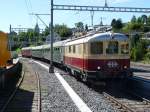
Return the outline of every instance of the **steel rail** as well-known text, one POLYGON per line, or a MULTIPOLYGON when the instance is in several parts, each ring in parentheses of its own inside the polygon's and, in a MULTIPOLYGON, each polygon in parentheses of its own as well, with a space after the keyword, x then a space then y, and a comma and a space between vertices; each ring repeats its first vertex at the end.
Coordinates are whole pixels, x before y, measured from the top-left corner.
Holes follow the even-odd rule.
POLYGON ((105 92, 103 92, 104 97, 105 97, 112 102, 119 106, 126 111, 131 112, 137 112, 126 105, 118 101, 118 100, 107 93, 105 92))
POLYGON ((137 97, 138 98, 142 99, 144 103, 149 104, 150 104, 150 100, 147 99, 142 97, 143 96, 137 95, 137 94, 132 92, 126 91, 128 93, 137 97))
POLYGON ((38 85, 37 83, 38 91, 38 97, 39 95, 38 100, 38 112, 41 112, 41 89, 40 82, 39 75, 36 71, 35 75, 36 74, 37 81, 38 85))

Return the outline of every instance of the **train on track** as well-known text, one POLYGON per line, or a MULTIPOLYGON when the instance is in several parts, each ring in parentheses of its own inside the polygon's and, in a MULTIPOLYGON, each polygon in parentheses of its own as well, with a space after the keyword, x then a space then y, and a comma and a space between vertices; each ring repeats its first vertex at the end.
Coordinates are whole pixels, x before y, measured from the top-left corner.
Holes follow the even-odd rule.
MULTIPOLYGON (((89 33, 81 37, 73 39, 69 39, 61 41, 55 42, 53 44, 53 62, 60 65, 64 67, 74 75, 82 79, 82 81, 86 81, 89 79, 99 80, 117 78, 124 78, 130 76, 131 76, 130 67, 130 57, 129 53, 130 49, 129 39, 126 35, 119 33, 112 33, 108 32, 106 33, 89 33)), ((22 56, 27 57, 31 57, 41 59, 45 59, 50 61, 51 57, 50 56, 50 52, 51 50, 50 45, 43 45, 39 46, 22 48, 22 56)))

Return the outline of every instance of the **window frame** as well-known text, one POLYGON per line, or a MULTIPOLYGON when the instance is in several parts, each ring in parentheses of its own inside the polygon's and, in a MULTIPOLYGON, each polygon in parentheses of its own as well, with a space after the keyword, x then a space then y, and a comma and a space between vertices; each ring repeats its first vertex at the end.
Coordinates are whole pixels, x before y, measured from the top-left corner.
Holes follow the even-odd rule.
POLYGON ((106 46, 106 54, 119 54, 119 42, 118 41, 107 41, 107 46, 106 46), (113 47, 111 46, 111 47, 109 47, 109 45, 110 43, 114 43, 114 42, 117 43, 117 49, 115 50, 115 49, 113 49, 111 47, 113 47), (117 52, 115 52, 116 50, 117 52), (111 48, 111 49, 110 48, 111 48), (110 51, 109 51, 110 50, 110 51))
POLYGON ((104 45, 103 41, 98 41, 94 42, 91 42, 90 45, 90 54, 93 55, 98 55, 103 54, 103 51, 104 45), (97 48, 98 49, 93 49, 93 48, 97 48), (99 47, 98 48, 98 46, 99 46, 99 47))
POLYGON ((130 53, 129 50, 129 43, 120 43, 120 53, 123 54, 129 54, 130 53), (122 49, 123 44, 124 45, 126 46, 126 49, 122 49), (124 50, 129 51, 125 53, 124 53, 121 51, 124 50))

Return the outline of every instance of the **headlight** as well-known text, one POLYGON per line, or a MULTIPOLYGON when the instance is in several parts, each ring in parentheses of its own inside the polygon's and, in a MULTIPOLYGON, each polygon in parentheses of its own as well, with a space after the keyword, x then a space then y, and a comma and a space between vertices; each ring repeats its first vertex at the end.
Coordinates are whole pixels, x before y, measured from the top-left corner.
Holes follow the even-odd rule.
POLYGON ((96 68, 99 70, 102 68, 99 66, 96 68))
POLYGON ((124 66, 124 69, 128 68, 126 67, 128 66, 124 66))

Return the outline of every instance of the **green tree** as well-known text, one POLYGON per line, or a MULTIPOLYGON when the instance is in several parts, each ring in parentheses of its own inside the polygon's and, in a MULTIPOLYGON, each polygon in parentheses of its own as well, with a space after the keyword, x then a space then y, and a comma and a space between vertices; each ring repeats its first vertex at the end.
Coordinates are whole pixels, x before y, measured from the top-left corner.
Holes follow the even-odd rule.
POLYGON ((142 23, 142 17, 138 17, 137 22, 138 23, 142 23))
POLYGON ((85 30, 88 31, 88 25, 86 23, 85 28, 85 30))
POLYGON ((34 30, 32 29, 28 29, 27 34, 27 39, 28 37, 27 41, 30 46, 32 42, 34 42, 35 38, 34 40, 34 30))
POLYGON ((25 41, 27 37, 27 33, 23 32, 20 32, 18 36, 19 36, 19 42, 25 41))
POLYGON ((115 27, 116 23, 116 19, 113 19, 111 23, 111 26, 114 27, 115 27))
POLYGON ((84 29, 84 24, 81 22, 77 22, 79 23, 75 23, 75 26, 78 30, 83 31, 84 29))
POLYGON ((40 28, 39 28, 38 24, 36 24, 34 30, 35 36, 39 36, 40 32, 40 28))
POLYGON ((123 26, 122 20, 120 19, 115 20, 117 19, 113 19, 111 23, 111 25, 113 29, 113 31, 117 32, 122 30, 123 26))
POLYGON ((64 25, 60 25, 56 24, 54 27, 54 32, 58 33, 60 36, 62 41, 63 40, 67 38, 72 35, 72 33, 70 29, 65 25, 63 24, 64 25))
POLYGON ((134 15, 131 20, 131 23, 136 23, 136 17, 134 15))
POLYGON ((48 36, 50 34, 50 30, 49 27, 46 27, 44 32, 43 33, 44 36, 48 36))
POLYGON ((120 20, 119 18, 116 22, 116 29, 122 29, 123 25, 121 18, 120 20))
POLYGON ((148 16, 147 19, 147 25, 150 25, 150 16, 148 16))
POLYGON ((141 18, 143 24, 147 24, 147 16, 146 15, 142 15, 141 18))
POLYGON ((135 61, 137 61, 143 59, 145 52, 145 50, 142 43, 138 42, 136 46, 131 49, 131 59, 135 61))
POLYGON ((130 27, 132 31, 141 31, 143 27, 142 23, 132 23, 130 27))

